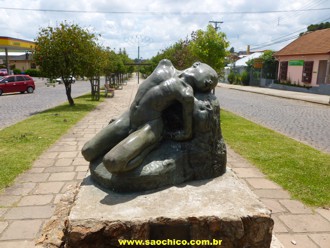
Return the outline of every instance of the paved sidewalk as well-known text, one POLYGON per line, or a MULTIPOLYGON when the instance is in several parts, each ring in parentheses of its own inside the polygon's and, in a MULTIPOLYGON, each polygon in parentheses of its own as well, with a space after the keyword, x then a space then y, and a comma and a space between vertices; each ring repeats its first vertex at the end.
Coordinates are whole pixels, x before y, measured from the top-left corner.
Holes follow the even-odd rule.
POLYGON ((41 230, 43 224, 47 222, 53 214, 56 205, 67 190, 80 184, 87 172, 88 168, 88 162, 84 160, 80 152, 83 145, 109 122, 113 118, 118 117, 122 112, 128 108, 135 95, 138 86, 136 80, 132 80, 121 90, 116 90, 114 98, 108 98, 98 106, 96 110, 90 113, 67 133, 59 139, 56 143, 40 156, 40 157, 33 165, 31 169, 17 178, 13 186, 0 193, 0 248, 25 248, 35 247, 35 238, 41 230))
POLYGON ((330 248, 330 210, 319 208, 314 209, 307 207, 299 201, 290 198, 290 194, 268 178, 255 167, 242 157, 229 148, 228 151, 228 162, 227 166, 231 168, 239 178, 243 180, 249 187, 272 212, 272 217, 275 223, 274 228, 274 232, 276 237, 282 244, 286 248, 330 248))
MULTIPOLYGON (((40 231, 44 223, 53 215, 56 204, 67 190, 78 185, 86 175, 88 168, 88 164, 83 158, 80 151, 84 143, 92 137, 107 124, 109 120, 116 117, 128 108, 134 96, 138 86, 135 80, 130 80, 123 90, 115 91, 115 97, 106 99, 97 109, 89 114, 66 134, 62 137, 35 162, 30 170, 18 177, 14 185, 8 188, 0 194, 0 248, 19 247, 35 247, 34 240, 40 231)), ((273 211, 273 217, 275 221, 275 235, 285 247, 311 248, 315 247, 328 248, 330 243, 330 211, 323 209, 311 209, 306 207, 300 202, 290 199, 290 195, 280 187, 266 178, 263 174, 245 160, 228 148, 228 165, 242 180, 246 182, 254 193, 260 197, 261 201, 273 211)))
POLYGON ((328 95, 323 95, 307 93, 290 91, 280 90, 275 89, 258 87, 250 86, 235 85, 223 83, 219 83, 217 87, 221 87, 228 88, 238 90, 251 92, 268 95, 279 97, 292 99, 305 101, 315 103, 327 105, 330 105, 330 96, 328 95))

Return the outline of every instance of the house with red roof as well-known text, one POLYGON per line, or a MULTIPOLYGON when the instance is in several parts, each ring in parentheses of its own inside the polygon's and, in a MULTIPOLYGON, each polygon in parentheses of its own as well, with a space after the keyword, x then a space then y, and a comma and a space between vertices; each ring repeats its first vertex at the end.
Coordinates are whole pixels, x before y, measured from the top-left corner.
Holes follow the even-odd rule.
POLYGON ((326 84, 330 84, 330 28, 327 29, 319 30, 305 34, 289 44, 279 51, 274 54, 274 55, 279 62, 278 78, 280 82, 293 84, 296 85, 309 86, 313 87, 326 84))

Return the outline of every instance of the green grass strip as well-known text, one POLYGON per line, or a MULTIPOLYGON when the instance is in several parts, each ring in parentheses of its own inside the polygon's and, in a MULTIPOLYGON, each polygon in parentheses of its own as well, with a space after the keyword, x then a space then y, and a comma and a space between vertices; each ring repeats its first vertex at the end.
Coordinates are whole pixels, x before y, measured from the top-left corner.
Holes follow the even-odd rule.
POLYGON ((64 134, 74 125, 98 105, 102 101, 92 101, 90 95, 85 95, 75 99, 75 106, 71 106, 67 103, 40 113, 14 125, 8 127, 0 131, 0 152, 1 156, 0 169, 0 190, 10 185, 17 176, 31 167, 34 161, 48 148, 64 134))
POLYGON ((301 201, 310 206, 325 207, 330 207, 330 154, 319 151, 309 146, 287 137, 274 131, 256 124, 243 118, 221 109, 221 125, 224 138, 226 143, 236 152, 248 160, 257 167, 272 180, 277 183, 290 192, 292 197, 301 201))

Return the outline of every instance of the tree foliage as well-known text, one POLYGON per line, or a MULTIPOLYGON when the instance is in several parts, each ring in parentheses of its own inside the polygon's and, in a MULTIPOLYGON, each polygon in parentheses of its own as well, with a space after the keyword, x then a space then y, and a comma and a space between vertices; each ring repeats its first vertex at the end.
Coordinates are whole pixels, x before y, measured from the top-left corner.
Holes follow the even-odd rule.
MULTIPOLYGON (((260 57, 261 60, 262 58, 262 77, 265 78, 272 79, 276 78, 276 74, 277 66, 278 63, 275 58, 274 55, 275 52, 271 50, 266 50, 260 57)), ((254 70, 254 65, 255 59, 250 59, 250 60, 246 62, 247 66, 247 69, 246 69, 249 74, 254 70)))
POLYGON ((228 53, 226 49, 230 45, 226 38, 225 34, 221 32, 217 32, 210 24, 206 31, 200 30, 194 31, 188 39, 188 37, 184 40, 180 40, 174 44, 167 48, 163 50, 155 56, 148 61, 153 65, 149 67, 145 67, 141 70, 146 74, 150 74, 157 65, 161 59, 167 59, 171 60, 173 64, 176 68, 181 70, 191 66, 194 62, 199 61, 209 64, 212 67, 221 75, 225 64, 224 65, 225 58, 228 53))
POLYGON ((193 61, 197 59, 191 51, 190 46, 191 48, 191 42, 192 41, 187 38, 184 40, 180 40, 171 46, 164 50, 161 56, 162 57, 166 58, 172 61, 176 68, 181 70, 191 66, 192 62, 193 61))
POLYGON ((312 24, 307 27, 307 31, 302 33, 300 33, 300 36, 304 35, 305 33, 312 32, 318 30, 320 30, 330 28, 330 22, 324 22, 326 23, 312 24))
POLYGON ((225 58, 228 54, 227 49, 230 43, 226 39, 226 35, 221 32, 217 32, 211 25, 207 25, 207 31, 199 30, 193 34, 193 42, 191 42, 191 50, 194 55, 202 62, 206 63, 212 67, 217 71, 219 75, 222 74, 222 70, 225 65, 225 58))
POLYGON ((42 28, 35 40, 36 46, 34 53, 34 59, 36 64, 40 66, 43 75, 52 79, 59 77, 62 77, 64 83, 68 100, 71 106, 75 104, 71 96, 71 85, 70 76, 90 76, 98 73, 99 64, 101 61, 99 57, 101 53, 100 49, 96 43, 96 36, 76 25, 64 22, 55 27, 50 27, 42 28))
POLYGON ((276 77, 276 73, 277 63, 278 63, 275 58, 274 55, 275 52, 271 50, 266 50, 262 56, 260 57, 263 61, 263 76, 264 78, 273 79, 276 77))
POLYGON ((129 58, 125 50, 122 51, 120 48, 119 53, 117 53, 109 48, 108 48, 104 51, 105 53, 105 66, 103 67, 103 71, 106 76, 109 76, 113 74, 119 75, 123 74, 132 73, 134 70, 134 66, 130 65, 129 66, 126 64, 131 64, 133 63, 132 59, 129 58))
POLYGON ((109 86, 112 87, 116 89, 120 87, 121 87, 124 82, 124 80, 128 78, 130 74, 134 72, 134 67, 133 62, 128 56, 125 50, 126 49, 119 49, 119 52, 117 53, 109 48, 104 49, 105 57, 105 65, 103 68, 103 72, 106 77, 107 82, 111 85, 109 86))

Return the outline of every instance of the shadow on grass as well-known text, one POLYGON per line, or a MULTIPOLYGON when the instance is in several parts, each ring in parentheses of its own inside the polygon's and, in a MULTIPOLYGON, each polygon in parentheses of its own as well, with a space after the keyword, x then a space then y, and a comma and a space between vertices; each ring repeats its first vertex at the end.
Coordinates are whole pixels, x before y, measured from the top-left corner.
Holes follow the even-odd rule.
POLYGON ((67 105, 62 105, 52 109, 46 110, 40 113, 46 113, 63 112, 74 112, 89 111, 95 108, 96 106, 95 104, 83 103, 78 103, 73 106, 67 105))
POLYGON ((80 103, 78 104, 73 105, 75 106, 65 105, 57 106, 57 107, 46 110, 33 112, 29 114, 29 116, 33 116, 39 114, 49 114, 65 112, 84 112, 93 110, 96 106, 97 105, 92 104, 80 103))
POLYGON ((41 114, 49 114, 65 112, 84 112, 93 110, 98 105, 100 101, 96 101, 91 99, 91 95, 90 94, 86 95, 80 96, 74 99, 75 101, 75 105, 71 106, 68 102, 50 109, 49 109, 42 111, 37 111, 30 114, 32 117, 32 115, 41 114))

